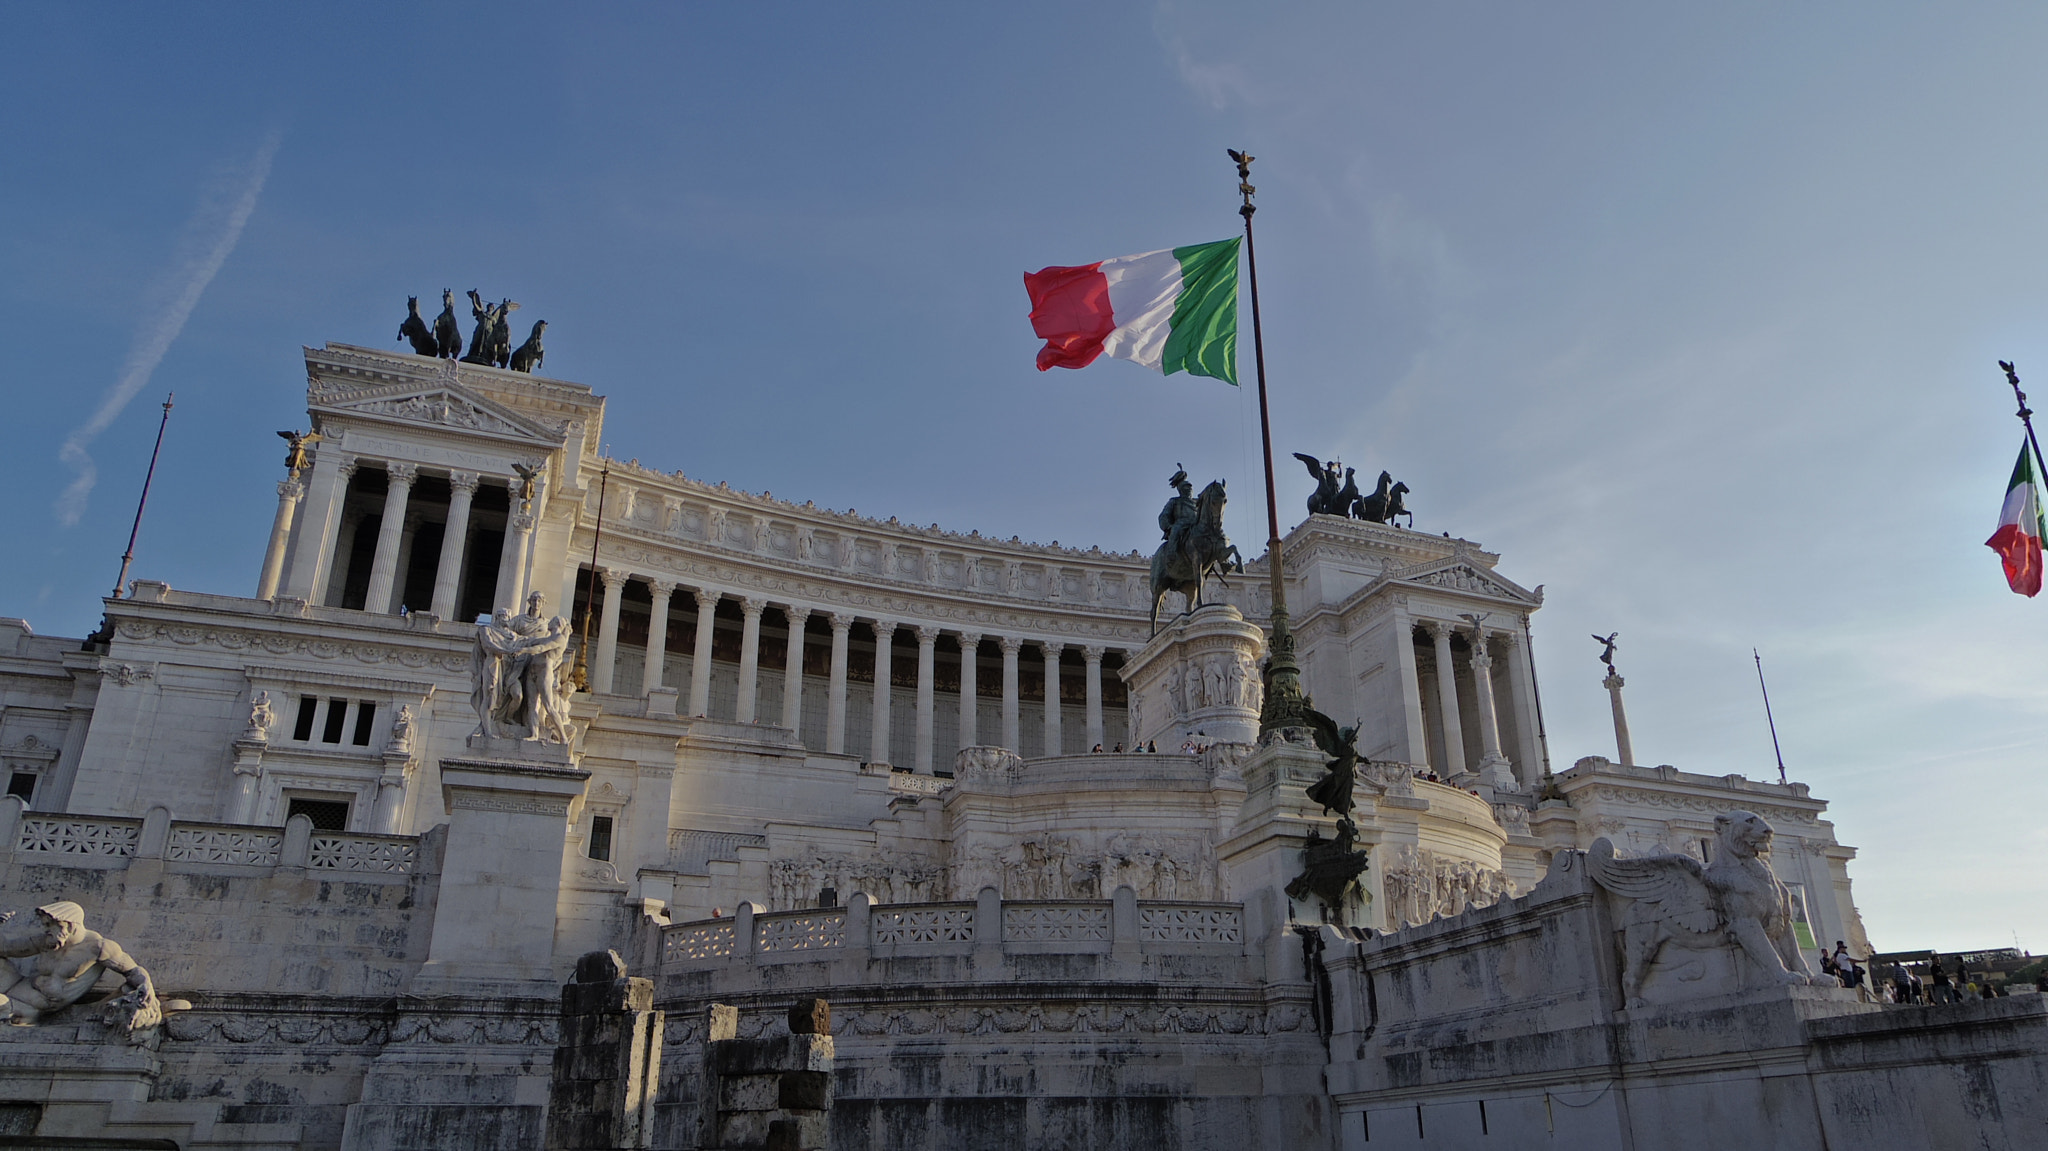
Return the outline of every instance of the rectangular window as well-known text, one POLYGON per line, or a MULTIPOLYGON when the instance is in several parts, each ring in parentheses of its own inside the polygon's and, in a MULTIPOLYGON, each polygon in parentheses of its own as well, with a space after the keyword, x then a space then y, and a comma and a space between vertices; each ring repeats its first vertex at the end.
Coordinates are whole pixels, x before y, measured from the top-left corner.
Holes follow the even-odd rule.
POLYGON ((35 788, 38 777, 36 773, 30 772, 14 771, 11 775, 6 794, 18 797, 26 804, 33 800, 35 788))
POLYGON ((348 703, 346 699, 334 698, 329 700, 321 741, 330 744, 339 744, 343 738, 348 703))
POLYGON ((372 701, 360 701, 357 706, 357 710, 352 742, 356 746, 369 746, 373 723, 376 712, 376 704, 372 701))
POLYGON ((349 800, 293 797, 288 800, 286 820, 302 814, 312 821, 314 830, 339 832, 347 830, 351 806, 349 800))
POLYGON ((609 861, 612 853, 613 819, 607 816, 593 816, 588 847, 588 857, 596 860, 609 861))
POLYGON ((306 741, 311 739, 317 711, 318 701, 316 697, 309 695, 299 697, 297 714, 295 720, 293 738, 298 741, 306 741))

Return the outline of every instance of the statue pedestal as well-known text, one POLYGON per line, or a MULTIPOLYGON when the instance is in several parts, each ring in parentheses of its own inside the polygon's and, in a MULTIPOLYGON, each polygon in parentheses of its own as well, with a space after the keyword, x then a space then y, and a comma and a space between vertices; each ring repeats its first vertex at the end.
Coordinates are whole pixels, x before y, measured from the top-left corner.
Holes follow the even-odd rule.
POLYGON ((1230 605, 1209 604, 1164 624, 1157 635, 1126 664, 1121 673, 1130 690, 1134 740, 1158 742, 1162 751, 1174 752, 1189 738, 1198 735, 1213 741, 1252 744, 1258 737, 1261 691, 1258 662, 1265 649, 1265 635, 1230 605))
POLYGON ((427 960, 412 982, 413 993, 531 993, 535 984, 546 990, 561 980, 553 965, 553 946, 567 830, 573 807, 581 800, 590 773, 576 767, 569 747, 532 741, 472 736, 468 746, 480 756, 441 759, 439 768, 444 804, 450 814, 447 847, 427 960))
MULTIPOLYGON (((1327 759, 1314 745, 1273 740, 1256 749, 1241 767, 1247 793, 1233 835, 1217 846, 1232 897, 1243 903, 1247 936, 1265 963, 1264 977, 1269 984, 1290 984, 1303 978, 1303 951, 1296 927, 1320 927, 1324 917, 1320 900, 1291 900, 1285 889, 1303 872, 1312 831, 1327 841, 1336 837, 1336 820, 1307 797, 1305 787, 1322 777, 1327 759)), ((1370 923, 1369 913, 1353 900, 1342 925, 1370 923)), ((1370 794, 1360 790, 1369 810, 1370 794)))

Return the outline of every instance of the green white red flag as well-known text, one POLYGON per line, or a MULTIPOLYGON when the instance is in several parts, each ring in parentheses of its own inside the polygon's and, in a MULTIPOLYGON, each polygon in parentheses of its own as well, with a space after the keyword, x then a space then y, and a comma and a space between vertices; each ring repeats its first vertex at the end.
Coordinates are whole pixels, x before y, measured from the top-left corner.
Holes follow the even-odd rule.
POLYGON ((1033 306, 1030 316, 1035 332, 1047 341, 1036 357, 1038 369, 1086 367, 1105 352, 1170 374, 1181 371, 1237 383, 1236 357, 1239 238, 1224 241, 1126 256, 1077 267, 1048 267, 1023 277, 1033 306))
POLYGON ((2043 536, 2048 534, 2048 524, 2044 524, 2033 459, 2027 443, 2023 441, 2017 463, 2010 479, 1997 530, 1986 544, 2000 555, 2011 590, 2029 597, 2039 594, 2043 581, 2043 536))

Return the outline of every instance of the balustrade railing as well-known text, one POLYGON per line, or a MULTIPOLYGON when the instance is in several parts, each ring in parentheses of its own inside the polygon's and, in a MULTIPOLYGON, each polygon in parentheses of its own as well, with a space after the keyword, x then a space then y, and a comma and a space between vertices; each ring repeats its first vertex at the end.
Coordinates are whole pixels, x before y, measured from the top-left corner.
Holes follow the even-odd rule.
POLYGON ((404 883, 420 866, 419 837, 315 831, 303 816, 279 827, 173 821, 167 809, 155 807, 142 819, 69 814, 46 814, 27 811, 17 797, 0 797, 0 862, 9 854, 20 863, 104 870, 125 869, 138 859, 160 860, 168 870, 248 874, 300 868, 357 882, 404 883))

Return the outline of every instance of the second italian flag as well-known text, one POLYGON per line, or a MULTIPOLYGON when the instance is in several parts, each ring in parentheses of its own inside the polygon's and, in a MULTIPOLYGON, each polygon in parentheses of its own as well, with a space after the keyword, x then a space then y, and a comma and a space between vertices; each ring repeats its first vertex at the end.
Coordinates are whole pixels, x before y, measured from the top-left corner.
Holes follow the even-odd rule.
POLYGON ((2043 572, 2043 537, 2048 531, 2044 524, 2032 458, 2024 441, 2005 496, 1997 532, 1985 543, 2000 555, 2011 591, 2032 597, 2041 591, 2043 572))
POLYGON ((1023 277, 1032 305, 1030 316, 1035 333, 1047 341, 1036 357, 1038 369, 1086 367, 1105 352, 1170 374, 1181 371, 1237 383, 1236 357, 1239 238, 1224 241, 1151 252, 1074 267, 1049 267, 1023 277))

